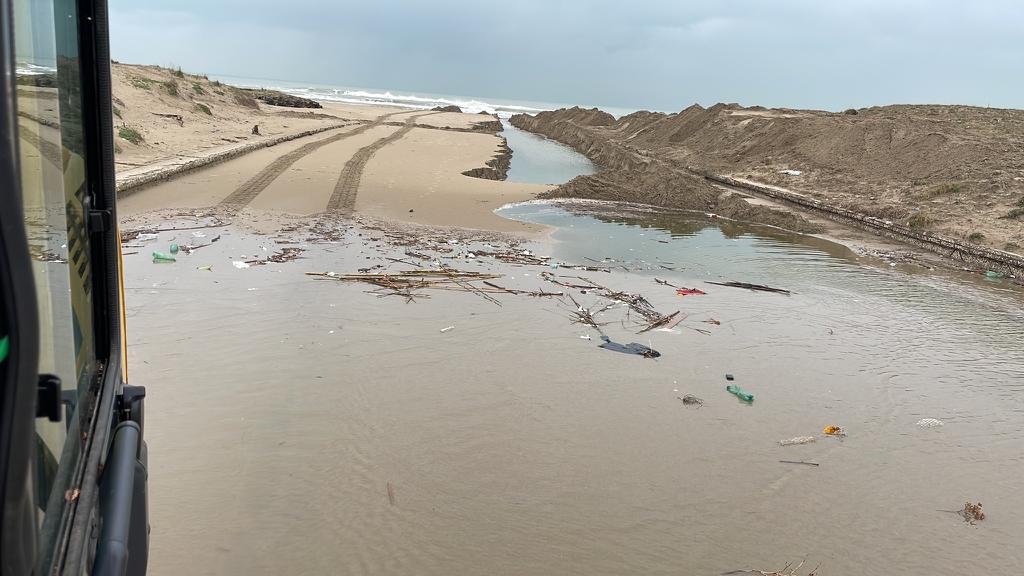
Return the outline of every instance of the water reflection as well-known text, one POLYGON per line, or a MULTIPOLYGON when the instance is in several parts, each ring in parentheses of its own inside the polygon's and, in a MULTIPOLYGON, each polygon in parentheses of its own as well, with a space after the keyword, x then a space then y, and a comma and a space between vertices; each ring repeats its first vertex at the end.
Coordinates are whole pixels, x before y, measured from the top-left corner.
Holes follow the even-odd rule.
POLYGON ((1018 360, 1013 370, 1024 371, 1024 353, 1019 346, 1024 337, 1024 291, 1009 283, 993 284, 975 276, 931 271, 918 267, 882 269, 860 258, 846 247, 826 240, 769 227, 712 218, 702 214, 607 203, 574 202, 570 203, 529 203, 503 208, 497 212, 504 217, 556 227, 554 255, 566 261, 606 261, 636 273, 661 276, 675 272, 693 282, 704 280, 734 280, 782 287, 809 297, 815 306, 823 306, 822 317, 854 320, 866 314, 874 320, 864 325, 866 332, 891 330, 893 340, 906 341, 900 330, 926 332, 932 340, 926 345, 936 348, 940 342, 955 346, 956 337, 965 333, 988 340, 977 344, 1010 350, 1018 360), (902 324, 892 325, 900 317, 902 324))
POLYGON ((544 137, 515 128, 506 120, 502 120, 504 129, 501 134, 513 152, 507 180, 513 182, 543 184, 560 184, 580 175, 592 174, 595 170, 590 160, 567 146, 544 137))

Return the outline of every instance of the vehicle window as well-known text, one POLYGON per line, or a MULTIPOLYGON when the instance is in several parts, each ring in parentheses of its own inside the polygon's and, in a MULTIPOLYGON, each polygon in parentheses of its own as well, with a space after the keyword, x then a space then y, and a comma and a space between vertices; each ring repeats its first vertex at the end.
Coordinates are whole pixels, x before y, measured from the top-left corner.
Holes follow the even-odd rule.
POLYGON ((61 423, 37 420, 36 492, 42 528, 41 557, 47 563, 66 498, 74 465, 82 446, 79 416, 86 417, 90 411, 77 408, 87 403, 88 391, 97 373, 93 337, 90 248, 84 217, 86 181, 76 29, 76 3, 68 0, 15 0, 14 5, 17 77, 18 126, 23 200, 38 301, 41 337, 39 373, 55 374, 62 380, 66 419, 61 423))

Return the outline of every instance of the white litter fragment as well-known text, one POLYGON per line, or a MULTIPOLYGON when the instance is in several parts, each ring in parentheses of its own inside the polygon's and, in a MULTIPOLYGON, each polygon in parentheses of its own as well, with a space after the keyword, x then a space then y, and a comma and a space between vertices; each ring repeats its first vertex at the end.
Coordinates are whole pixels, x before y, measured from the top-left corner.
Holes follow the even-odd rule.
POLYGON ((249 264, 243 261, 233 261, 232 263, 235 268, 239 269, 243 269, 250 268, 249 264))
POLYGON ((800 436, 792 438, 782 440, 778 443, 782 446, 798 445, 810 443, 815 442, 816 438, 813 436, 800 436))
POLYGON ((588 340, 592 340, 591 336, 589 335, 580 335, 579 338, 581 339, 588 340))
POLYGON ((454 326, 449 326, 440 330, 441 333, 445 333, 450 331, 454 329, 454 326))
MULTIPOLYGON (((337 275, 337 273, 332 271, 331 272, 327 272, 327 276, 333 277, 337 275)), ((332 305, 333 307, 333 304, 332 305)))
POLYGON ((258 289, 259 288, 252 287, 250 288, 248 288, 247 291, 257 291, 258 289))
POLYGON ((918 421, 916 425, 920 427, 937 427, 944 426, 943 422, 937 419, 931 418, 925 418, 918 421))
MULTIPOLYGON (((154 241, 158 239, 158 234, 154 233, 142 233, 137 236, 136 240, 141 242, 145 242, 154 241)), ((67 246, 65 244, 62 248, 67 246)))
POLYGON ((792 176, 800 176, 802 173, 802 171, 798 170, 787 169, 785 170, 780 171, 780 173, 792 176))
POLYGON ((203 238, 207 236, 206 235, 205 233, 200 231, 196 231, 192 233, 193 237, 199 238, 203 238))

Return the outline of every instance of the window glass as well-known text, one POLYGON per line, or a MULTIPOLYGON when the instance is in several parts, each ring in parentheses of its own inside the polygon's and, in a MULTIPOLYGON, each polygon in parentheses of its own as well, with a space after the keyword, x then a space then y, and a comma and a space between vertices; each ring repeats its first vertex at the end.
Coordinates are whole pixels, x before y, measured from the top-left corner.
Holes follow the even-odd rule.
POLYGON ((97 375, 93 331, 92 285, 89 238, 85 226, 86 182, 79 65, 77 54, 77 4, 72 0, 14 0, 18 125, 23 200, 39 309, 41 339, 39 372, 58 375, 62 382, 66 419, 59 424, 37 419, 36 497, 42 524, 41 541, 43 566, 48 564, 76 462, 82 446, 80 416, 87 419, 91 387, 97 375))

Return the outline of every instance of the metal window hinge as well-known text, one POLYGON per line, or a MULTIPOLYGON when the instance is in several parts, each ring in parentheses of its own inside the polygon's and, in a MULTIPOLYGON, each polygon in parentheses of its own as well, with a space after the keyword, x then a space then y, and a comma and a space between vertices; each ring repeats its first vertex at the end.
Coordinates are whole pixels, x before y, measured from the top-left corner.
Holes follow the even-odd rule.
POLYGON ((105 209, 101 210, 95 209, 90 209, 88 212, 88 229, 90 233, 106 232, 111 229, 112 221, 112 213, 110 209, 105 209))
POLYGON ((93 202, 91 197, 87 197, 83 202, 83 210, 86 220, 87 231, 91 234, 105 232, 111 229, 113 224, 112 211, 109 209, 93 209, 93 202))
POLYGON ((36 415, 37 418, 44 417, 53 422, 60 422, 62 417, 62 406, 61 381, 58 376, 47 374, 40 374, 37 386, 36 415))

